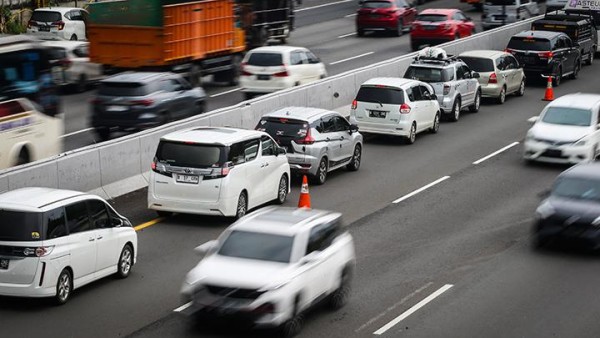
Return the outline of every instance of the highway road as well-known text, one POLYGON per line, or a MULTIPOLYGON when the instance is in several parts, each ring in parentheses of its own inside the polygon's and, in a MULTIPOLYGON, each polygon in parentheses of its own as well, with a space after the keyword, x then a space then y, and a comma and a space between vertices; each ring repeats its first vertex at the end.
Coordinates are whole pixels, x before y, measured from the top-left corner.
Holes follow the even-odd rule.
MULTIPOLYGON (((325 64, 329 75, 333 75, 402 55, 410 52, 410 41, 408 33, 401 37, 394 37, 387 34, 372 34, 360 38, 355 35, 355 28, 354 17, 357 7, 358 0, 338 1, 312 0, 314 1, 304 1, 297 14, 296 28, 287 44, 306 47, 320 57, 325 64)), ((88 120, 90 112, 90 101, 93 97, 95 90, 79 94, 64 95, 61 102, 65 118, 65 137, 63 138, 65 150, 72 150, 98 142, 95 135, 89 128, 88 120)), ((209 110, 225 107, 241 102, 244 98, 238 87, 232 87, 210 81, 210 77, 206 77, 205 87, 208 97, 207 105, 209 110)), ((481 13, 476 11, 469 5, 453 0, 435 0, 418 7, 419 10, 426 8, 453 8, 457 6, 474 19, 480 32, 481 13)))

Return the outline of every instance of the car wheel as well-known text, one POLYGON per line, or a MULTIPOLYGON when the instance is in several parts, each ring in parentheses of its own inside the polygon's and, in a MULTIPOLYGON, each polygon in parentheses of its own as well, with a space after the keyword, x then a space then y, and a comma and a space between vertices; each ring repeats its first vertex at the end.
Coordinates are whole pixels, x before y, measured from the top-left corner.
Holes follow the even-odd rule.
POLYGON ((434 134, 438 132, 439 130, 440 118, 440 114, 438 113, 440 112, 436 113, 433 123, 433 125, 430 130, 430 132, 434 134))
POLYGON ((350 268, 345 268, 340 277, 340 286, 330 295, 329 302, 329 307, 333 310, 337 310, 341 309, 345 305, 346 305, 350 296, 351 288, 352 273, 350 268))
POLYGON ((595 52, 594 53, 595 48, 592 48, 594 49, 589 52, 588 58, 586 62, 587 65, 592 65, 594 60, 594 56, 595 52))
POLYGON ((101 141, 106 141, 110 139, 110 128, 106 127, 98 127, 100 128, 96 128, 95 131, 101 141))
POLYGON ((451 113, 450 120, 454 122, 458 121, 460 117, 461 106, 461 102, 460 97, 457 97, 454 102, 451 113))
POLYGON ((454 40, 456 40, 460 39, 460 36, 458 32, 455 34, 454 40))
POLYGON ((365 32, 364 31, 363 29, 357 28, 356 33, 358 37, 363 37, 365 32))
POLYGON ((348 171, 356 171, 359 169, 361 162, 362 149, 360 144, 357 144, 354 149, 353 155, 350 162, 347 166, 348 171))
POLYGON ((325 183, 327 178, 328 167, 327 158, 323 157, 319 163, 319 166, 318 166, 316 175, 314 177, 314 183, 317 185, 321 185, 325 183))
POLYGON ((469 111, 473 113, 477 113, 479 111, 481 98, 481 92, 479 89, 476 93, 475 99, 473 104, 470 106, 469 107, 469 111))
POLYGON ((117 268, 118 268, 117 275, 118 278, 123 279, 128 277, 131 271, 133 264, 133 248, 128 244, 124 246, 120 255, 117 268))
POLYGON ((572 74, 571 75, 571 79, 577 79, 578 77, 581 66, 581 62, 578 61, 580 60, 576 60, 576 62, 574 66, 574 70, 572 74))
POLYGON ((562 69, 559 67, 557 72, 553 78, 552 80, 553 82, 553 86, 555 87, 559 87, 560 84, 562 79, 562 69))
POLYGON ((243 217, 247 212, 248 204, 246 192, 241 192, 239 196, 237 205, 235 219, 237 220, 243 217))
POLYGON ((78 39, 77 35, 73 34, 70 38, 71 41, 77 41, 78 39))
POLYGON ((28 149, 25 147, 23 147, 19 152, 15 165, 21 165, 29 163, 31 161, 28 149))
POLYGON ((56 293, 55 300, 58 305, 62 305, 66 303, 69 299, 71 295, 73 289, 72 276, 69 270, 63 269, 58 278, 56 288, 56 293))
POLYGON ((303 324, 304 319, 302 314, 299 311, 299 301, 300 300, 296 299, 294 306, 292 317, 282 324, 280 328, 282 337, 292 337, 297 335, 301 331, 303 324))
POLYGON ((506 99, 506 88, 507 87, 503 86, 499 95, 497 99, 498 104, 504 104, 506 99))
POLYGON ((520 84, 519 89, 516 93, 517 96, 523 96, 525 92, 525 80, 523 79, 520 84))
POLYGON ((282 175, 278 186, 277 199, 277 203, 280 204, 284 204, 287 198, 289 185, 288 182, 288 178, 286 175, 282 175))
POLYGON ((417 43, 411 42, 411 50, 413 51, 417 51, 419 46, 417 43))
POLYGON ((207 101, 204 100, 196 102, 196 114, 203 114, 205 111, 206 113, 206 102, 207 101))
POLYGON ((398 37, 403 35, 404 29, 403 25, 402 18, 399 18, 398 23, 396 28, 393 32, 395 36, 399 36, 398 37))
POLYGON ((172 212, 168 211, 157 210, 156 212, 158 216, 164 218, 170 217, 174 214, 172 212))
POLYGON ((409 144, 414 144, 414 143, 416 139, 416 124, 414 121, 413 124, 411 126, 411 128, 408 137, 406 137, 406 143, 409 144))

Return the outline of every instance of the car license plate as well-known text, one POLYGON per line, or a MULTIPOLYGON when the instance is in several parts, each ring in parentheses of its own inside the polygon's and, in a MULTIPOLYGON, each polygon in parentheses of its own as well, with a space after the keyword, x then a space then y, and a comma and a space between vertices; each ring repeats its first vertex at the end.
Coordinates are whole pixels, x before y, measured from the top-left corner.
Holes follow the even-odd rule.
POLYGON ((374 110, 370 110, 369 112, 369 116, 371 117, 378 118, 385 118, 387 114, 387 112, 383 111, 374 110))
POLYGON ((436 30, 438 26, 436 25, 427 25, 423 26, 425 30, 436 30))
POLYGON ((378 14, 371 14, 370 17, 371 18, 375 19, 380 17, 379 16, 378 14))
POLYGON ((180 183, 194 184, 198 184, 200 180, 199 177, 200 176, 192 175, 188 175, 176 174, 176 181, 180 183))
POLYGON ((0 259, 0 270, 8 270, 9 264, 9 260, 7 259, 0 259))
POLYGON ((558 149, 547 149, 544 153, 544 155, 548 156, 557 157, 561 157, 562 155, 562 150, 558 149))
POLYGON ((106 110, 110 112, 120 112, 127 111, 129 107, 116 105, 110 105, 112 106, 107 106, 106 110))
POLYGON ((261 75, 257 75, 257 80, 270 80, 271 76, 270 75, 260 74, 261 75))
POLYGON ((535 57, 531 56, 524 56, 523 58, 523 62, 526 63, 535 63, 535 57))
POLYGON ((39 31, 45 32, 49 32, 51 28, 50 26, 40 26, 38 27, 39 31))

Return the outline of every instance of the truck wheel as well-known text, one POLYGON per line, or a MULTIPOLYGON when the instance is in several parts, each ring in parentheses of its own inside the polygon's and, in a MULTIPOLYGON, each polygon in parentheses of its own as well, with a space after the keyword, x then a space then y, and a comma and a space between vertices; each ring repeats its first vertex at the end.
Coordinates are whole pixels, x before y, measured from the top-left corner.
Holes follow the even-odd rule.
POLYGON ((200 66, 196 65, 192 65, 188 74, 188 82, 194 87, 200 87, 202 84, 202 74, 200 66))
POLYGON ((586 62, 587 65, 591 65, 593 64, 594 56, 595 52, 594 52, 596 48, 594 48, 596 47, 592 48, 592 50, 590 50, 587 61, 586 62))
POLYGON ((240 74, 241 63, 242 57, 239 55, 234 55, 232 61, 232 69, 229 70, 228 73, 227 81, 230 86, 236 86, 239 84, 240 74))

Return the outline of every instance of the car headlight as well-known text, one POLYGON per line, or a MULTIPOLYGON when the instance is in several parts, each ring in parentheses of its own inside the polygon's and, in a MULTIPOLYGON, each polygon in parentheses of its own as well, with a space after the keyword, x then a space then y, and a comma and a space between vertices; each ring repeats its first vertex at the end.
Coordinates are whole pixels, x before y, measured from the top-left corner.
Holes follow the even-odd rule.
POLYGON ((536 209, 536 216, 540 219, 545 219, 551 216, 555 213, 555 210, 550 203, 546 202, 542 204, 536 209))
POLYGON ((579 140, 575 142, 574 141, 574 146, 582 146, 586 145, 587 139, 581 139, 579 140))

